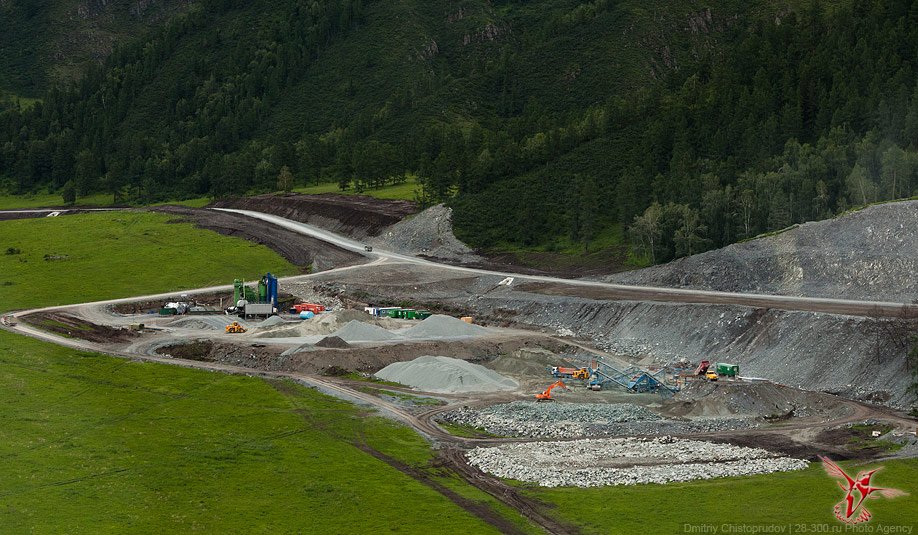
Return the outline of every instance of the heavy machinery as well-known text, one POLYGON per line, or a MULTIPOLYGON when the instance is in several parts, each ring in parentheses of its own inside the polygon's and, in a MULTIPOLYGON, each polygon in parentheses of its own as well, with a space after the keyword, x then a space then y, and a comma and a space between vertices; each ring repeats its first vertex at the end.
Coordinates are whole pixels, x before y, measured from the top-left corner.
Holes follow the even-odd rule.
POLYGON ((561 378, 588 379, 590 376, 590 372, 588 368, 575 368, 554 366, 550 368, 550 372, 554 377, 561 378))
POLYGON ((631 392, 655 392, 665 397, 671 396, 679 389, 677 385, 668 384, 664 370, 652 371, 633 366, 622 369, 618 369, 600 359, 592 365, 588 386, 591 390, 597 391, 611 385, 617 385, 631 392))
POLYGON ((716 372, 712 370, 708 370, 704 375, 704 377, 710 381, 717 381, 719 377, 717 373, 716 372))
POLYGON ((739 366, 735 364, 721 363, 716 363, 715 367, 717 374, 722 376, 735 377, 739 374, 739 366))
POLYGON ((241 317, 256 315, 261 316, 269 316, 277 312, 278 300, 278 285, 277 278, 270 273, 266 273, 258 283, 254 290, 245 286, 244 281, 237 278, 234 282, 234 306, 230 306, 224 311, 228 314, 237 314, 241 317))
POLYGON ((298 314, 302 312, 311 312, 314 314, 318 314, 327 310, 324 305, 311 303, 300 303, 292 306, 290 310, 290 314, 298 314))
POLYGON ((694 375, 699 376, 705 375, 708 370, 710 366, 710 362, 707 360, 702 360, 699 365, 695 370, 694 375))
POLYGON ((225 333, 243 333, 247 330, 241 325, 235 321, 225 327, 225 333))
POLYGON ((548 388, 544 391, 535 395, 536 400, 540 402, 545 401, 554 401, 554 398, 551 397, 551 392, 554 388, 559 387, 567 389, 569 388, 559 379, 558 381, 547 387, 548 388))

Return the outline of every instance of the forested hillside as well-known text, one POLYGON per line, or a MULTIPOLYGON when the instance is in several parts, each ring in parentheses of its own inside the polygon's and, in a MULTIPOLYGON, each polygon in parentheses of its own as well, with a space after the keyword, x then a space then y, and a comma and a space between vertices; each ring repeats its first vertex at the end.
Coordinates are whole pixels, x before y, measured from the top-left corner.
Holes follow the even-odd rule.
POLYGON ((157 27, 188 4, 186 0, 7 0, 0 3, 0 97, 40 97, 49 84, 66 82, 79 78, 89 66, 100 63, 112 50, 116 43, 143 35, 148 29, 157 27))
POLYGON ((576 249, 624 235, 635 245, 635 261, 665 261, 805 220, 827 217, 850 206, 918 194, 918 1, 840 2, 698 2, 596 1, 296 0, 259 1, 209 0, 193 3, 146 37, 124 43, 74 85, 50 85, 39 104, 27 110, 12 106, 0 115, 0 188, 19 193, 48 189, 70 198, 104 190, 119 199, 143 202, 187 196, 219 196, 276 190, 280 168, 289 166, 297 184, 336 181, 344 188, 370 189, 418 175, 421 203, 450 202, 459 236, 478 247, 576 249))

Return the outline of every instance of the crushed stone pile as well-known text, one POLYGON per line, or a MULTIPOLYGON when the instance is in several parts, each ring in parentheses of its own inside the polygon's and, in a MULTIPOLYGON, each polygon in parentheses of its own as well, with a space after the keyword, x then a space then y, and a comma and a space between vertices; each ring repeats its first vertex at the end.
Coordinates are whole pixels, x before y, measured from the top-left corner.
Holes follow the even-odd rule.
POLYGON ((440 204, 429 208, 414 216, 403 220, 385 229, 378 238, 370 241, 375 246, 391 250, 404 254, 429 256, 443 259, 470 262, 481 261, 481 257, 477 256, 469 247, 454 236, 452 228, 452 209, 440 204))
POLYGON ((443 419, 451 423, 470 426, 486 430, 490 433, 503 436, 519 436, 549 438, 567 438, 590 435, 589 427, 600 427, 604 424, 646 420, 660 420, 659 416, 644 407, 630 404, 548 403, 532 401, 516 401, 511 403, 494 405, 481 409, 461 408, 443 415, 443 419))
POLYGON ((478 409, 465 407, 443 414, 440 418, 450 423, 470 426, 501 436, 559 439, 600 436, 678 434, 722 431, 753 427, 758 424, 752 420, 744 418, 701 418, 689 421, 667 419, 642 406, 624 403, 617 404, 516 401, 510 403, 498 404, 478 409))
POLYGON ((488 334, 488 330, 480 326, 466 323, 459 319, 451 316, 435 314, 422 321, 417 325, 405 330, 401 333, 405 338, 410 339, 447 338, 474 337, 488 334))
POLYGON ((516 381, 502 376, 484 367, 461 360, 442 356, 423 356, 407 362, 397 362, 387 366, 375 374, 380 379, 397 382, 426 392, 443 393, 487 392, 514 390, 519 387, 516 381))
POLYGON ((918 201, 903 201, 877 205, 832 219, 805 223, 778 234, 679 259, 664 265, 608 276, 605 280, 616 283, 738 292, 771 293, 787 295, 903 302, 911 302, 918 297, 918 246, 918 201))
POLYGON ((676 482, 806 469, 808 461, 778 455, 761 449, 665 437, 650 439, 623 438, 605 439, 591 439, 561 442, 538 442, 509 444, 496 447, 476 448, 467 453, 470 464, 486 472, 499 477, 534 483, 544 487, 572 486, 588 487, 676 482))
POLYGON ((315 344, 316 347, 329 348, 345 349, 351 347, 346 341, 337 336, 329 336, 324 338, 323 338, 315 344))
POLYGON ((265 328, 272 327, 280 325, 287 325, 295 323, 286 320, 279 316, 275 315, 271 316, 260 323, 258 325, 259 328, 265 328))
POLYGON ((319 314, 308 320, 283 321, 260 332, 255 336, 261 338, 286 338, 321 335, 329 335, 345 327, 351 322, 365 323, 380 326, 386 328, 397 328, 403 325, 394 319, 382 318, 375 318, 362 311, 350 309, 340 309, 342 310, 329 311, 319 314))
POLYGON ((349 343, 360 342, 380 342, 398 339, 396 335, 378 326, 356 320, 351 320, 341 328, 335 331, 332 335, 349 343))

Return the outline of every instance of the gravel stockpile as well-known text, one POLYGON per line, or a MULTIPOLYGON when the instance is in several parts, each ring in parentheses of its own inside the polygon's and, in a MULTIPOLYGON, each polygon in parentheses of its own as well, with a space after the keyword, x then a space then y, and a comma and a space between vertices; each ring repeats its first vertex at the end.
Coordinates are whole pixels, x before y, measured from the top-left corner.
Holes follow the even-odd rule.
POLYGON ((731 245, 724 248, 680 259, 663 265, 607 277, 607 281, 625 284, 660 286, 740 292, 771 293, 800 296, 811 296, 901 302, 910 302, 918 297, 918 246, 918 200, 877 205, 833 219, 803 224, 777 235, 731 245))
POLYGON ((471 262, 483 260, 469 248, 455 237, 452 228, 452 209, 441 204, 431 207, 412 217, 401 221, 385 229, 380 236, 370 242, 375 246, 405 254, 426 256, 444 259, 471 262))
POLYGON ((463 408, 443 414, 442 419, 451 423, 479 428, 496 435, 538 438, 571 438, 595 436, 677 434, 721 431, 752 427, 756 425, 752 420, 740 418, 701 418, 689 421, 677 420, 666 420, 647 408, 631 404, 549 403, 530 401, 517 401, 512 403, 492 405, 481 409, 463 408))
POLYGON ((469 462, 483 471, 499 477, 535 483, 545 487, 571 486, 587 487, 675 482, 805 469, 808 465, 807 461, 781 456, 761 449, 663 437, 652 439, 618 438, 614 439, 593 439, 562 442, 540 442, 512 444, 489 448, 477 448, 467 453, 469 462))
POLYGON ((383 328, 378 326, 356 320, 352 320, 343 327, 331 334, 349 343, 360 342, 379 342, 395 340, 397 336, 383 328))
POLYGON ((401 333, 407 339, 451 338, 468 337, 474 337, 488 334, 487 329, 477 325, 467 323, 457 318, 451 316, 435 314, 422 321, 417 325, 406 330, 401 333))
POLYGON ((423 356, 408 362, 397 362, 387 366, 375 374, 380 379, 397 382, 426 392, 443 393, 490 392, 517 389, 518 382, 502 376, 482 366, 457 359, 439 356, 423 356))
POLYGON ((276 315, 268 318, 258 324, 258 328, 263 328, 272 327, 280 325, 289 325, 296 324, 293 322, 288 322, 281 317, 276 315))

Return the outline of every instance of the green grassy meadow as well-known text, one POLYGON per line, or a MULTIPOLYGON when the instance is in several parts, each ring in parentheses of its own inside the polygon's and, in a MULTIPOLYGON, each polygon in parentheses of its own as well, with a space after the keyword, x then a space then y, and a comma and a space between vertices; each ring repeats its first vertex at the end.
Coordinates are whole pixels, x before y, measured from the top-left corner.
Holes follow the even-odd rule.
POLYGON ((6 533, 201 532, 220 533, 491 533, 495 530, 434 491, 354 446, 359 443, 411 463, 425 463, 431 455, 427 444, 413 432, 378 417, 366 416, 356 407, 289 382, 275 382, 94 355, 0 332, 0 437, 0 457, 5 468, 0 483, 0 531, 6 533))
MULTIPOLYGON (((832 511, 835 504, 844 497, 834 480, 827 476, 820 463, 813 463, 803 471, 660 485, 655 484, 584 489, 565 488, 545 489, 525 485, 528 495, 556 505, 554 511, 559 517, 581 526, 585 533, 607 534, 632 533, 688 533, 686 526, 715 526, 724 534, 723 525, 783 526, 791 530, 783 533, 855 533, 836 520, 832 511), (835 525, 840 531, 831 531, 835 525)), ((881 526, 918 526, 918 497, 915 482, 918 478, 918 458, 866 464, 842 461, 841 466, 853 477, 857 471, 885 467, 873 476, 873 485, 895 488, 911 493, 907 496, 890 499, 882 498, 869 500, 866 505, 874 516, 873 521, 859 526, 874 530, 861 533, 880 533, 881 526)), ((698 533, 715 533, 711 531, 694 531, 698 533)))
POLYGON ((189 223, 167 224, 174 216, 153 213, 118 211, 0 222, 0 309, 13 310, 190 289, 211 285, 230 284, 234 278, 242 277, 251 279, 268 271, 280 276, 298 273, 297 268, 266 247, 193 227, 189 223))

